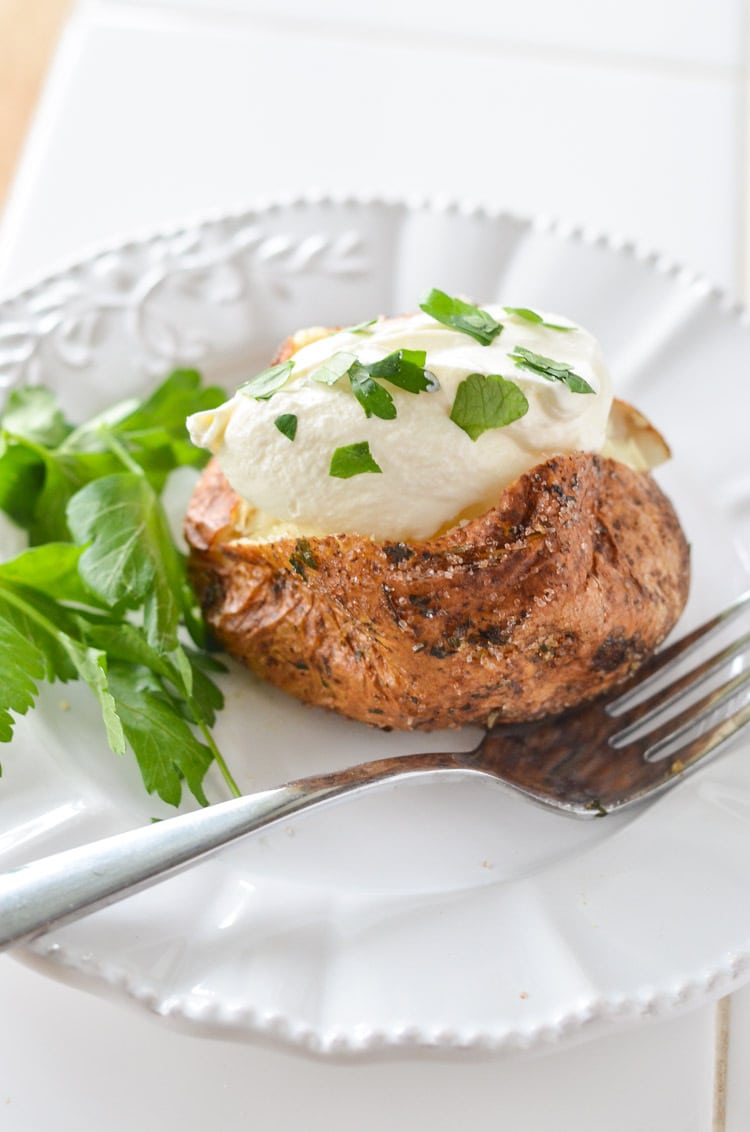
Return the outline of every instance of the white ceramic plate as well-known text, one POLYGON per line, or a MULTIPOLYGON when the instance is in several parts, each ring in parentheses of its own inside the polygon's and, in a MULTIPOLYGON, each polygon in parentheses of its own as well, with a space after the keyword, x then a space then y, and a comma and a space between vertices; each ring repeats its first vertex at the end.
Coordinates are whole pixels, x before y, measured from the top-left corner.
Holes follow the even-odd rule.
MULTIPOLYGON (((740 740, 654 805, 600 821, 578 822, 541 810, 508 792, 469 780, 405 783, 274 827, 166 883, 45 938, 24 954, 49 971, 122 992, 159 1013, 225 1034, 281 1042, 331 1056, 426 1048, 484 1055, 577 1040, 645 1017, 671 1013, 725 992, 750 975, 750 740, 740 740)), ((750 471, 747 463, 750 339, 746 318, 704 284, 635 250, 553 225, 469 208, 308 198, 260 207, 120 244, 66 268, 0 305, 0 379, 5 388, 41 380, 59 389, 70 413, 80 417, 130 392, 143 390, 177 363, 201 366, 208 377, 232 386, 261 368, 286 332, 303 325, 344 323, 410 309, 428 286, 565 313, 590 328, 602 340, 620 394, 636 402, 669 435, 675 458, 659 477, 676 503, 694 547, 694 588, 682 627, 695 623, 747 588, 750 557, 750 471)), ((133 763, 109 754, 94 710, 83 691, 46 690, 39 710, 20 722, 16 740, 4 753, 1 791, 0 862, 4 867, 163 815, 166 809, 143 794, 133 763)), ((236 672, 226 679, 228 705, 217 736, 245 790, 384 754, 473 744, 476 734, 387 735, 308 709, 236 672)), ((1 536, 6 555, 17 541, 9 529, 1 536)))

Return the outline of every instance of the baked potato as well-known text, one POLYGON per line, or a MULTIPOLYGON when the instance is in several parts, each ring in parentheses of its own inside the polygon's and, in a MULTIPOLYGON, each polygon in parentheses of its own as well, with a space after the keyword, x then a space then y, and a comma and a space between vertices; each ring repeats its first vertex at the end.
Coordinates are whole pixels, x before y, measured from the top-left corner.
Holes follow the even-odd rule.
MULTIPOLYGON (((610 439, 600 450, 556 453, 536 463, 497 493, 495 504, 446 524, 430 537, 376 537, 358 532, 308 533, 292 529, 254 535, 252 508, 230 485, 216 457, 210 461, 196 488, 185 521, 190 576, 208 623, 222 646, 260 677, 301 700, 383 728, 424 729, 523 721, 561 712, 603 692, 630 676, 668 634, 686 602, 689 582, 689 550, 674 509, 646 468, 669 452, 659 434, 632 408, 615 400, 610 413, 610 439), (632 467, 606 452, 628 450, 632 467)), ((285 342, 276 360, 292 357, 309 335, 285 342)))

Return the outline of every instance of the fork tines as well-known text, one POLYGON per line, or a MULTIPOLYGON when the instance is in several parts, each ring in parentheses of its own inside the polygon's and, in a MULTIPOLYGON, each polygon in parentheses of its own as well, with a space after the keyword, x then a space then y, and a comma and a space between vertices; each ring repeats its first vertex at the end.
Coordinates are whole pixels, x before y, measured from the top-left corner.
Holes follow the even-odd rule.
POLYGON ((671 758, 670 773, 676 774, 712 751, 750 722, 750 703, 746 697, 750 682, 750 667, 746 663, 746 655, 750 649, 750 632, 745 633, 642 699, 636 695, 654 685, 657 676, 666 677, 683 659, 692 655, 709 639, 738 618, 750 605, 750 590, 736 600, 731 606, 652 658, 640 672, 630 688, 607 707, 607 711, 616 718, 609 744, 616 748, 631 747, 646 761, 655 762, 671 758), (729 676, 717 686, 695 698, 717 676, 729 667, 729 676))

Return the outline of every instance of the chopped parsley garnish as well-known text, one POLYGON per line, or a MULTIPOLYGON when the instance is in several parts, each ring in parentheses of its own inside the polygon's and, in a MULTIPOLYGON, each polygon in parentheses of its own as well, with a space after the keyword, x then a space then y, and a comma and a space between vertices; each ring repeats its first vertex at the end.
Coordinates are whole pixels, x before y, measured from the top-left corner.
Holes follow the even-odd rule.
POLYGON ((440 290, 432 289, 423 298, 419 305, 422 310, 437 321, 467 334, 484 346, 489 346, 504 328, 489 313, 458 298, 449 296, 440 290))
POLYGON ((289 359, 265 370, 248 381, 238 387, 237 392, 249 397, 259 400, 269 399, 273 394, 285 384, 294 366, 293 360, 289 359))
POLYGON ((567 332, 574 331, 577 327, 569 325, 554 324, 547 321, 538 313, 528 308, 506 306, 503 308, 508 314, 516 316, 530 323, 542 326, 542 327, 562 332, 567 332))
POLYGON ((329 476, 345 479, 365 473, 382 473, 381 469, 372 456, 368 442, 364 441, 336 448, 332 456, 329 469, 329 476))
POLYGON ((196 371, 176 371, 142 402, 128 400, 76 427, 66 420, 52 392, 40 386, 12 392, 0 421, 0 507, 29 535, 30 548, 0 566, 0 742, 12 739, 16 715, 26 713, 35 704, 40 682, 82 680, 98 701, 107 741, 116 754, 132 748, 146 788, 176 806, 186 785, 200 803, 207 803, 202 779, 216 761, 232 793, 240 794, 209 730, 224 698, 209 674, 221 668, 200 650, 207 638, 198 606, 187 580, 184 555, 174 541, 160 497, 171 471, 184 466, 201 467, 208 455, 191 444, 184 423, 188 414, 217 407, 225 398, 224 390, 203 386, 196 371), (183 643, 183 628, 199 648, 183 643))
POLYGON ((457 390, 450 418, 459 427, 474 441, 487 430, 504 427, 521 418, 528 412, 529 404, 522 390, 513 382, 499 375, 473 373, 461 382, 457 390))
POLYGON ((514 361, 518 367, 524 368, 541 376, 550 381, 564 383, 573 393, 592 394, 596 392, 587 381, 575 373, 567 363, 558 362, 518 345, 508 356, 514 361))
POLYGON ((287 413, 281 415, 275 419, 274 423, 277 429, 286 437, 291 441, 294 441, 297 432, 298 422, 297 414, 287 413))
POLYGON ((347 352, 338 352, 310 374, 310 379, 328 385, 333 385, 347 375, 353 393, 368 417, 376 416, 382 419, 395 419, 397 412, 392 396, 379 382, 384 380, 397 387, 416 394, 437 389, 439 385, 436 378, 424 368, 426 352, 401 349, 374 363, 363 364, 353 355, 347 352))

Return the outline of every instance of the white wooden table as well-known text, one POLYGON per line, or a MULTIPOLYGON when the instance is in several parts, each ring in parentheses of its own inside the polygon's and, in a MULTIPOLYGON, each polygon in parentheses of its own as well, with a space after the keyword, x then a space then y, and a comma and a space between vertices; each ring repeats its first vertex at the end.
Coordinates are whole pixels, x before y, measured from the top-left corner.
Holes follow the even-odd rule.
MULTIPOLYGON (((740 297, 750 289, 748 38, 743 0, 633 0, 629 3, 479 0, 460 5, 421 0, 356 7, 341 0, 151 0, 85 0, 75 7, 55 60, 0 230, 0 291, 8 292, 102 240, 195 213, 247 203, 263 195, 309 188, 461 196, 526 213, 549 213, 609 233, 620 233, 691 266, 740 297)), ((243 1129, 315 1130, 446 1129, 602 1132, 742 1132, 750 1126, 750 1086, 743 1070, 750 1050, 750 989, 687 1014, 544 1056, 477 1063, 410 1058, 378 1064, 326 1065, 290 1052, 194 1037, 141 1012, 56 982, 8 957, 0 962, 0 1125, 4 1132, 243 1129)))

